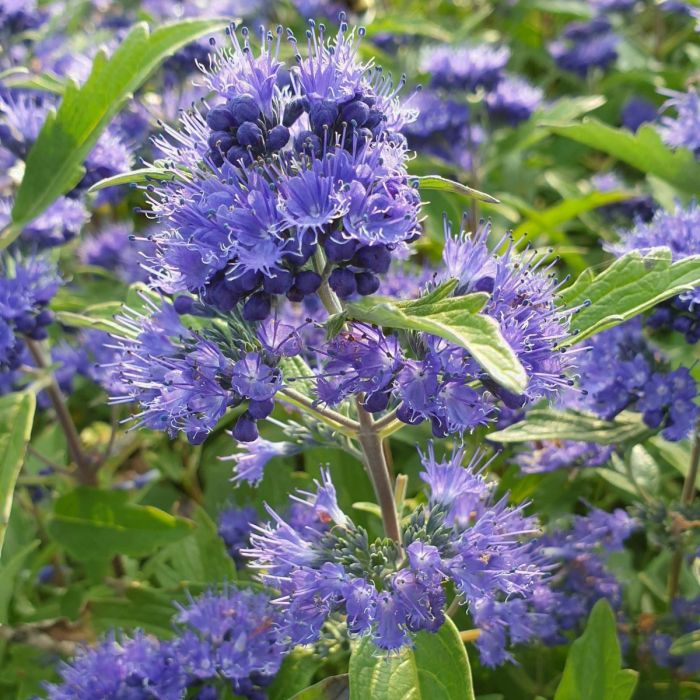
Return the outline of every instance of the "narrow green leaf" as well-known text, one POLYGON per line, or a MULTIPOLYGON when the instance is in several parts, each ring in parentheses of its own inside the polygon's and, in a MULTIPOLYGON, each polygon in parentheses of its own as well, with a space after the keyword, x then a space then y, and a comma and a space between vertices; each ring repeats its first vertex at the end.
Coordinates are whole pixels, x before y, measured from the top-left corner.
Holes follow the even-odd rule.
POLYGON ((567 440, 593 442, 600 444, 620 444, 630 441, 639 441, 655 433, 642 422, 640 414, 623 412, 612 421, 605 421, 592 414, 571 410, 562 411, 547 408, 528 411, 525 419, 506 428, 488 435, 488 439, 496 442, 509 443, 538 440, 567 440))
POLYGON ((26 559, 40 544, 40 540, 35 540, 19 550, 7 561, 3 561, 0 567, 0 625, 9 624, 9 619, 10 605, 16 589, 15 581, 17 576, 23 568, 26 559))
POLYGON ((684 291, 689 291, 700 285, 700 255, 692 256, 673 262, 669 248, 660 247, 644 251, 633 251, 615 260, 611 265, 596 276, 590 269, 583 272, 575 282, 561 293, 561 299, 566 308, 576 308, 585 303, 590 305, 580 309, 572 319, 572 326, 577 332, 560 345, 572 345, 606 329, 617 325, 684 291))
POLYGON ((387 656, 380 652, 369 638, 362 638, 352 651, 349 667, 350 689, 350 700, 448 700, 474 700, 474 696, 469 661, 458 631, 453 622, 448 618, 437 633, 421 632, 415 636, 415 647, 402 649, 397 655, 387 656))
MULTIPOLYGON (((511 392, 518 394, 523 392, 527 384, 527 375, 516 355, 501 333, 498 323, 490 317, 465 310, 436 313, 432 315, 409 315, 396 305, 391 303, 374 304, 369 301, 348 304, 346 308, 347 317, 356 320, 396 329, 424 332, 443 338, 469 351, 486 372, 498 383, 511 392)), ((465 302, 466 297, 455 297, 470 309, 477 308, 483 301, 483 295, 473 295, 465 302)))
POLYGON ((438 175, 427 175, 425 176, 411 176, 411 180, 417 181, 420 189, 427 190, 435 190, 448 192, 472 199, 487 202, 494 204, 498 204, 499 200, 488 194, 469 187, 458 182, 438 175))
POLYGON ((130 556, 144 556, 169 543, 181 540, 192 531, 192 523, 150 506, 135 505, 128 502, 129 495, 121 491, 106 491, 85 487, 80 487, 60 497, 54 505, 54 511, 47 527, 49 534, 77 560, 91 561, 109 559, 118 553, 130 556))
POLYGON ((607 600, 601 599, 595 605, 589 617, 584 633, 572 644, 567 659, 562 679, 553 700, 629 700, 637 684, 637 672, 628 669, 620 670, 622 659, 617 634, 615 616, 607 600))
POLYGON ((36 402, 34 392, 9 393, 0 398, 0 555, 2 551, 5 534, 11 511, 16 483, 24 460, 25 453, 31 434, 36 402))
POLYGON ((56 311, 55 315, 57 320, 64 325, 77 328, 87 328, 104 331, 108 333, 123 333, 124 329, 114 320, 114 315, 121 310, 122 304, 118 302, 105 302, 105 303, 86 307, 83 313, 77 313, 69 311, 56 311))
POLYGON ((700 630, 696 630, 684 635, 674 641, 670 648, 670 653, 673 655, 681 655, 692 654, 700 652, 700 630))
POLYGON ((119 174, 100 180, 89 188, 88 192, 93 193, 106 188, 120 185, 145 183, 155 180, 172 180, 180 175, 174 171, 156 167, 146 167, 119 174))
POLYGON ((57 111, 49 114, 27 158, 25 174, 16 196, 12 212, 12 226, 0 233, 0 248, 9 245, 25 225, 42 213, 55 199, 69 191, 78 184, 84 172, 82 164, 104 129, 121 108, 125 100, 138 89, 165 58, 186 44, 207 33, 223 28, 228 22, 220 19, 186 20, 161 26, 151 33, 145 23, 135 24, 109 60, 102 51, 94 59, 91 74, 82 88, 70 80, 65 89, 63 99, 57 111))
POLYGON ((285 695, 281 697, 290 700, 348 700, 349 696, 348 674, 343 674, 326 678, 310 687, 304 689, 291 696, 285 695))
POLYGON ((532 236, 558 228, 584 213, 605 205, 629 199, 632 195, 628 192, 616 191, 614 192, 593 192, 577 198, 568 198, 546 209, 540 211, 529 209, 526 215, 529 217, 514 229, 513 234, 517 239, 527 233, 532 236))
POLYGON ((548 124, 549 131, 583 144, 612 156, 647 174, 653 175, 665 181, 682 191, 694 194, 700 193, 700 164, 691 151, 682 148, 673 150, 664 144, 656 129, 651 125, 645 124, 635 133, 622 129, 613 128, 593 118, 585 118, 581 123, 569 124, 548 124))
POLYGON ((400 308, 411 307, 416 307, 420 305, 430 304, 438 302, 450 296, 456 288, 458 283, 457 279, 451 278, 434 289, 430 292, 414 300, 404 301, 396 303, 400 308))

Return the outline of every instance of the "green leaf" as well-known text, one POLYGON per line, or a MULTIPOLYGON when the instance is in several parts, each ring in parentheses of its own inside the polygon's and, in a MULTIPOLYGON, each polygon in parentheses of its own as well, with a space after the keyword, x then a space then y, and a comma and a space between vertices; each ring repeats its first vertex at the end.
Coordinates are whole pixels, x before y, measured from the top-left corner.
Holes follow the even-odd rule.
POLYGON ((220 19, 188 20, 162 26, 151 33, 145 23, 135 24, 109 60, 101 50, 94 59, 91 73, 85 84, 79 88, 72 80, 66 86, 63 99, 57 112, 50 112, 27 158, 25 174, 16 196, 12 212, 12 225, 0 235, 0 248, 7 246, 18 236, 23 227, 39 215, 56 199, 76 186, 84 174, 83 162, 103 131, 131 94, 138 89, 165 58, 186 44, 209 32, 223 28, 228 23, 220 19))
POLYGON ((34 392, 10 393, 0 398, 0 553, 1 555, 6 529, 8 524, 13 501, 16 482, 22 467, 26 450, 31 434, 36 403, 34 392))
POLYGON ((9 624, 9 616, 10 604, 16 589, 15 583, 17 575, 22 571, 26 559, 40 544, 40 540, 34 540, 20 549, 7 561, 3 560, 0 569, 0 625, 9 624))
POLYGON ((192 531, 192 524, 188 521, 173 516, 154 507, 135 505, 128 502, 129 495, 121 491, 103 491, 86 487, 80 487, 58 498, 55 504, 53 514, 48 524, 48 533, 77 560, 91 561, 108 559, 118 554, 137 557, 146 555, 160 547, 183 539, 192 531))
POLYGON ((389 656, 380 652, 369 638, 362 638, 353 649, 349 666, 350 688, 350 700, 461 700, 474 700, 470 666, 464 645, 453 622, 448 618, 437 633, 421 632, 415 635, 415 647, 405 648, 395 655, 389 656))
POLYGON ((146 576, 153 574, 164 589, 197 584, 205 586, 213 582, 237 580, 236 568, 226 549, 224 542, 218 535, 216 526, 203 509, 197 509, 193 518, 195 529, 190 535, 165 547, 150 559, 144 568, 146 576))
POLYGON ((145 183, 155 180, 172 180, 181 175, 178 172, 158 167, 146 167, 119 174, 100 180, 89 188, 88 192, 93 193, 106 188, 128 184, 145 183))
POLYGON ((637 682, 637 672, 629 669, 620 670, 622 659, 617 634, 615 616, 606 599, 601 599, 595 605, 590 615, 583 635, 572 644, 567 659, 562 679, 553 700, 629 700, 633 693, 637 682))
MULTIPOLYGON (((286 700, 307 689, 314 675, 322 663, 321 659, 308 648, 298 647, 285 657, 273 681, 267 689, 268 700, 286 700)), ((345 680, 345 687, 347 690, 347 676, 343 676, 345 680)))
POLYGON ((612 156, 647 174, 653 175, 665 181, 682 191, 694 194, 700 193, 700 164, 691 151, 683 148, 672 150, 664 144, 656 129, 648 124, 643 125, 636 133, 611 127, 593 118, 585 118, 581 123, 571 124, 547 124, 550 131, 583 144, 612 156))
POLYGON ((458 182, 438 175, 427 175, 425 176, 411 176, 410 179, 416 181, 420 189, 427 190, 437 190, 459 195, 467 198, 487 202, 494 204, 498 204, 499 200, 488 194, 469 187, 458 182))
POLYGON ((409 315, 396 304, 388 303, 375 304, 372 300, 348 304, 346 308, 347 317, 360 321, 396 329, 425 332, 445 339, 469 351, 474 358, 493 379, 508 390, 516 394, 522 393, 527 385, 527 375, 516 355, 501 333, 498 323, 490 317, 471 312, 483 302, 483 296, 480 294, 454 298, 464 307, 459 311, 440 312, 432 315, 409 315))
POLYGON ((578 333, 561 342, 561 346, 572 345, 606 329, 617 325, 684 291, 689 291, 700 285, 700 256, 690 256, 673 263, 669 248, 660 247, 644 251, 633 251, 617 259, 606 269, 596 276, 590 268, 583 272, 575 282, 561 293, 561 301, 569 308, 577 308, 584 304, 590 304, 580 309, 572 319, 572 326, 578 333))
POLYGON ((348 687, 348 674, 333 676, 324 679, 318 683, 303 690, 291 696, 286 695, 280 696, 289 700, 346 700, 350 697, 348 687))
POLYGON ((700 630, 696 630, 684 635, 674 641, 670 648, 670 653, 673 655, 681 655, 692 654, 700 652, 700 630))
POLYGON ((643 423, 639 414, 623 412, 612 421, 605 421, 592 414, 573 410, 562 411, 548 408, 529 410, 525 419, 506 428, 488 435, 488 439, 496 442, 509 443, 538 440, 567 440, 591 442, 601 444, 619 444, 631 441, 639 441, 655 433, 643 423))
POLYGON ((556 229, 584 213, 605 205, 629 199, 632 195, 628 192, 617 191, 613 192, 593 192, 577 198, 568 198, 544 210, 529 209, 526 213, 527 219, 520 224, 514 229, 513 234, 516 239, 521 237, 525 234, 532 236, 542 233, 551 233, 552 229, 556 229))
POLYGON ((123 305, 119 302, 106 302, 86 307, 82 313, 78 313, 69 311, 56 311, 55 314, 57 320, 64 325, 77 328, 88 328, 103 331, 109 333, 114 333, 123 334, 124 328, 114 320, 114 316, 121 311, 123 305))

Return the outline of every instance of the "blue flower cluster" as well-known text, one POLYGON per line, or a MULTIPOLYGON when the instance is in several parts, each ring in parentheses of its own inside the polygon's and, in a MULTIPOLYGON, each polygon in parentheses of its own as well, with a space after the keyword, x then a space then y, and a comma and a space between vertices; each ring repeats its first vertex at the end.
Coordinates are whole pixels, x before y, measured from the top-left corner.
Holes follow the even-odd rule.
POLYGON ((300 55, 293 34, 288 37, 297 55, 296 65, 283 72, 279 56, 282 28, 275 35, 262 33, 261 52, 255 57, 246 28, 230 32, 231 48, 218 48, 205 75, 216 102, 203 115, 196 111, 183 115, 181 131, 171 130, 157 145, 173 162, 189 169, 179 179, 149 189, 153 215, 162 223, 162 229, 153 236, 158 248, 153 263, 159 287, 168 292, 189 291, 211 306, 226 312, 240 305, 244 320, 263 321, 271 312, 274 301, 283 296, 295 302, 315 293, 325 278, 340 298, 374 293, 391 262, 391 251, 419 237, 420 200, 406 173, 407 148, 398 130, 414 114, 401 106, 392 83, 377 69, 357 58, 363 30, 353 31, 343 21, 336 36, 327 41, 322 25, 308 29, 307 56, 300 55))
POLYGON ((0 370, 16 370, 21 365, 24 348, 22 336, 35 340, 43 340, 48 336, 47 327, 53 320, 53 313, 46 307, 59 288, 59 279, 55 266, 40 256, 20 258, 4 254, 0 260, 0 370))
POLYGON ((419 507, 404 525, 400 544, 388 539, 369 540, 367 532, 353 522, 338 506, 335 489, 326 470, 314 493, 300 492, 296 501, 332 527, 328 530, 296 529, 270 508, 272 522, 256 528, 251 537, 252 547, 242 553, 251 559, 251 567, 261 569, 261 581, 280 590, 281 631, 294 644, 308 644, 318 639, 326 619, 337 613, 345 614, 350 634, 369 635, 380 649, 393 650, 411 644, 411 634, 421 630, 437 631, 445 619, 446 583, 450 581, 471 609, 505 597, 517 598, 527 594, 542 577, 532 537, 537 531, 536 522, 523 514, 523 506, 509 507, 506 497, 494 501, 492 486, 484 477, 479 453, 463 468, 464 449, 457 450, 445 461, 437 461, 431 445, 422 459, 425 470, 421 475, 428 488, 428 504, 419 507))
POLYGON ((686 148, 694 152, 696 157, 700 158, 700 137, 699 133, 700 121, 700 95, 696 89, 691 88, 685 93, 670 91, 663 91, 669 98, 662 108, 664 112, 670 109, 675 110, 676 117, 665 114, 661 117, 659 131, 664 142, 673 148, 686 148))
POLYGON ((580 386, 586 392, 573 401, 576 405, 592 411, 606 420, 610 420, 624 410, 641 412, 644 421, 651 429, 660 429, 664 439, 675 441, 684 439, 694 427, 700 412, 695 402, 697 395, 696 383, 686 367, 670 370, 644 337, 641 319, 636 319, 601 333, 590 340, 590 351, 579 359, 580 386))
POLYGON ((397 418, 411 425, 429 419, 436 437, 472 429, 495 418, 497 399, 510 408, 518 408, 544 397, 552 397, 572 382, 566 375, 572 361, 571 354, 555 350, 556 343, 568 333, 569 314, 561 312, 555 304, 556 281, 551 274, 551 264, 531 252, 518 252, 511 241, 505 240, 493 250, 488 245, 489 226, 485 225, 474 235, 463 232, 455 238, 446 224, 446 239, 443 257, 444 270, 436 281, 457 280, 456 296, 480 291, 490 294, 483 313, 498 322, 502 333, 527 371, 529 382, 524 394, 517 396, 505 390, 484 373, 468 352, 449 342, 428 334, 419 334, 412 346, 413 357, 404 352, 396 335, 387 335, 365 324, 353 324, 334 338, 325 349, 328 358, 319 374, 317 390, 320 401, 333 405, 353 394, 364 393, 364 407, 371 412, 384 410, 390 403, 397 404, 397 418), (493 252, 505 246, 503 253, 493 252))
POLYGON ((590 20, 572 22, 565 27, 558 39, 549 45, 549 52, 559 67, 584 78, 593 68, 607 69, 617 58, 617 52, 616 48, 619 38, 613 31, 611 23, 600 15, 590 20))
POLYGON ((64 663, 58 668, 62 682, 47 685, 48 700, 182 700, 193 697, 203 700, 214 700, 228 691, 252 700, 261 700, 266 697, 265 689, 274 678, 288 649, 277 633, 279 615, 266 594, 226 587, 222 592, 208 592, 180 607, 176 618, 176 635, 173 640, 159 641, 138 631, 132 638, 122 635, 109 637, 94 648, 82 650, 70 663, 64 663))
MULTIPOLYGON (((607 247, 619 256, 632 250, 648 250, 662 245, 670 248, 674 260, 700 254, 700 206, 693 201, 688 207, 677 206, 673 212, 658 210, 652 220, 647 223, 639 223, 632 229, 621 234, 620 243, 607 247)), ((652 328, 672 330, 682 333, 688 343, 693 344, 700 340, 700 288, 695 288, 655 307, 646 323, 652 328)))

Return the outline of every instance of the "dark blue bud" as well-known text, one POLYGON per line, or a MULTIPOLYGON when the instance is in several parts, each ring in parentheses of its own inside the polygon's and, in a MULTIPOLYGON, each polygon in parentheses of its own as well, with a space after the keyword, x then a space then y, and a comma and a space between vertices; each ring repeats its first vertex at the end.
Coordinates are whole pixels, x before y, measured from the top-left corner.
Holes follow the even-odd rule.
POLYGON ((226 106, 216 106, 206 116, 206 124, 214 131, 226 131, 235 127, 236 125, 236 121, 231 111, 226 106))
POLYGON ((657 428, 662 424, 664 417, 664 413, 662 409, 656 409, 652 410, 648 410, 643 413, 643 419, 645 424, 649 427, 653 429, 657 428))
POLYGON ((438 417, 434 416, 431 419, 431 425, 433 436, 437 438, 443 438, 448 436, 449 432, 447 421, 438 417))
POLYGON ((289 143, 290 134, 289 130, 286 126, 278 125, 270 130, 268 136, 268 146, 269 150, 274 151, 280 150, 289 143))
POLYGON ((320 138, 311 131, 306 130, 299 133, 294 142, 295 149, 299 152, 305 152, 311 155, 312 153, 320 154, 322 151, 322 143, 320 138))
POLYGON ((189 314, 192 312, 194 305, 194 298, 184 295, 180 295, 174 299, 173 306, 177 314, 183 315, 184 314, 189 314))
POLYGON ((370 108, 363 101, 355 100, 342 106, 340 113, 341 120, 348 123, 354 122, 359 127, 364 126, 370 114, 370 108))
POLYGON ((304 270, 296 274, 294 285, 303 295, 311 294, 317 291, 321 284, 322 280, 321 276, 316 272, 309 270, 304 270))
POLYGON ((380 280, 376 275, 368 271, 356 273, 355 277, 358 294, 365 296, 373 294, 380 288, 380 280))
POLYGON ((306 295, 297 287, 294 284, 286 293, 286 297, 292 302, 302 302, 306 295))
POLYGON ((36 328, 36 321, 34 317, 28 314, 25 314, 15 319, 15 324, 16 328, 20 333, 27 334, 31 334, 36 328))
POLYGON ((239 143, 243 146, 257 147, 263 144, 263 133, 260 127, 255 123, 251 121, 247 121, 239 126, 236 136, 239 143))
POLYGON ((214 131, 209 136, 207 140, 209 147, 213 150, 218 150, 224 153, 226 153, 236 142, 235 138, 230 133, 223 131, 214 131))
POLYGON ((233 429, 233 437, 240 442, 254 442, 259 436, 257 426, 255 420, 247 413, 243 413, 238 419, 233 429))
POLYGON ((350 270, 346 268, 336 268, 331 274, 329 278, 329 285, 342 300, 352 296, 357 292, 357 287, 354 273, 350 270))
POLYGON ((493 292, 494 288, 495 281, 493 277, 485 276, 478 279, 475 283, 473 287, 473 291, 477 291, 491 293, 493 292))
POLYGON ((221 167, 224 162, 224 157, 217 147, 207 152, 207 156, 212 163, 217 167, 221 167))
POLYGON ((263 278, 263 287, 265 291, 271 294, 284 294, 291 288, 293 281, 293 275, 288 269, 278 269, 271 273, 271 275, 263 278))
POLYGON ((261 272, 253 270, 246 270, 245 272, 233 278, 226 280, 226 286, 233 291, 240 294, 244 294, 252 291, 259 287, 262 282, 263 277, 261 272))
POLYGON ((354 239, 350 239, 337 241, 330 236, 326 241, 323 246, 328 260, 332 262, 340 262, 350 260, 353 256, 357 248, 357 243, 354 239))
POLYGON ((252 322, 265 320, 269 316, 271 309, 271 300, 269 295, 264 292, 256 292, 247 299, 242 310, 242 315, 245 320, 252 322))
POLYGON ((390 396, 390 392, 386 391, 376 391, 367 395, 364 402, 364 408, 371 413, 374 413, 385 410, 388 404, 390 396))
POLYGON ((288 104, 286 105, 284 110, 282 124, 287 127, 291 127, 303 113, 309 109, 308 99, 305 97, 301 97, 293 100, 288 104))
POLYGON ((376 245, 372 246, 363 246, 358 249, 352 261, 359 267, 366 268, 376 273, 384 273, 388 271, 391 263, 391 254, 385 245, 376 245))
POLYGON ((202 444, 205 440, 207 436, 207 432, 203 430, 191 430, 186 432, 186 436, 189 443, 193 445, 198 445, 202 444))
POLYGON ((54 318, 54 314, 48 309, 42 309, 36 317, 36 322, 37 326, 44 326, 48 325, 53 322, 54 318))
POLYGON ((246 165, 251 159, 249 152, 241 146, 235 145, 229 149, 226 153, 226 158, 229 162, 233 163, 238 164, 242 161, 246 165))
POLYGON ((48 336, 48 332, 45 327, 37 327, 32 331, 26 334, 29 337, 34 340, 39 341, 45 340, 48 336))
POLYGON ((250 121, 254 122, 258 119, 260 112, 257 102, 250 96, 243 95, 232 98, 228 103, 228 108, 231 113, 236 126, 244 123, 250 121))
POLYGON ((323 127, 332 127, 335 123, 338 116, 338 108, 336 103, 331 100, 322 100, 311 105, 309 113, 309 117, 312 128, 317 134, 323 133, 323 127))
POLYGON ((247 411, 250 416, 256 420, 266 419, 272 412, 274 408, 274 399, 265 399, 267 400, 256 401, 250 400, 247 411))
POLYGON ((396 416, 402 422, 409 425, 416 425, 420 423, 424 420, 422 416, 412 411, 405 403, 401 403, 397 408, 396 416))

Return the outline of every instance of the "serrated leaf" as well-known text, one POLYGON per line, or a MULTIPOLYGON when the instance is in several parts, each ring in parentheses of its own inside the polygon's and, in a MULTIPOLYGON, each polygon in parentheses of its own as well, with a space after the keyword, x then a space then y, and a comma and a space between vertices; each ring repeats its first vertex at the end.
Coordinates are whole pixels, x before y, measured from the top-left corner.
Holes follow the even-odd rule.
POLYGON ((350 689, 350 700, 457 700, 474 700, 470 666, 464 645, 453 622, 448 618, 437 633, 421 632, 415 635, 415 647, 403 649, 395 655, 388 656, 377 649, 369 638, 362 638, 352 651, 349 667, 350 689))
POLYGON ((612 156, 645 173, 656 176, 684 192, 695 194, 700 193, 700 164, 692 152, 682 148, 673 150, 664 144, 656 128, 648 124, 642 125, 635 134, 625 129, 613 128, 594 118, 586 118, 581 123, 571 124, 551 124, 547 125, 551 132, 573 140, 612 156))
POLYGON ((620 444, 632 441, 639 441, 655 433, 644 424, 639 414, 623 412, 611 421, 606 421, 592 414, 573 410, 559 410, 546 408, 532 410, 527 413, 525 419, 506 428, 488 435, 488 439, 496 442, 509 443, 538 440, 568 440, 590 442, 601 444, 620 444))
POLYGON ((94 59, 91 74, 83 86, 79 87, 72 80, 67 83, 61 104, 56 112, 51 111, 27 157, 24 177, 17 193, 12 211, 12 225, 0 234, 0 248, 7 246, 18 236, 23 227, 39 215, 56 199, 76 186, 84 174, 83 162, 101 134, 129 96, 138 89, 165 58, 186 44, 207 33, 223 28, 228 22, 220 19, 192 20, 162 25, 151 33, 145 22, 134 25, 109 60, 102 51, 94 59))
POLYGON ((33 392, 9 393, 0 398, 0 555, 2 548, 13 502, 16 483, 23 464, 26 450, 31 434, 36 403, 36 398, 33 392))
MULTIPOLYGON (((502 335, 498 323, 491 317, 468 311, 443 312, 425 316, 409 315, 397 305, 389 302, 377 304, 368 301, 348 304, 345 310, 348 318, 385 327, 403 330, 425 332, 445 339, 469 351, 482 368, 498 383, 508 390, 516 394, 522 393, 527 385, 527 375, 515 353, 502 335)), ((483 300, 481 295, 470 295, 466 303, 475 309, 483 300)), ((456 297, 463 300, 467 297, 456 297)))
POLYGON ((182 539, 192 532, 192 524, 188 521, 171 515, 152 506, 135 505, 128 502, 129 495, 121 491, 106 491, 85 487, 80 487, 60 497, 55 503, 53 513, 47 527, 49 534, 76 559, 82 561, 91 561, 109 559, 118 554, 137 557, 149 554, 160 547, 182 539))
POLYGON ((493 204, 498 204, 499 200, 488 194, 469 187, 458 182, 438 175, 426 175, 424 176, 411 176, 410 179, 417 182, 420 189, 425 190, 435 190, 447 192, 468 198, 486 202, 493 204))
POLYGON ((620 669, 622 659, 617 634, 615 616, 607 600, 601 599, 595 605, 589 617, 584 633, 571 646, 562 678, 553 700, 629 700, 633 693, 637 682, 637 672, 629 669, 620 669))
POLYGON ((690 256, 673 262, 671 252, 668 248, 661 247, 642 251, 635 250, 617 259, 597 276, 590 269, 582 273, 576 281, 561 293, 561 300, 566 307, 573 309, 585 304, 589 304, 578 311, 572 320, 572 328, 578 332, 562 342, 561 346, 572 345, 606 329, 617 325, 684 291, 689 291, 700 285, 700 255, 690 256))

